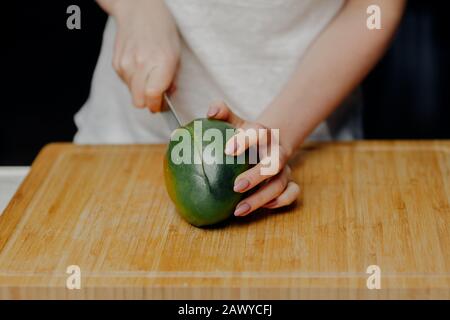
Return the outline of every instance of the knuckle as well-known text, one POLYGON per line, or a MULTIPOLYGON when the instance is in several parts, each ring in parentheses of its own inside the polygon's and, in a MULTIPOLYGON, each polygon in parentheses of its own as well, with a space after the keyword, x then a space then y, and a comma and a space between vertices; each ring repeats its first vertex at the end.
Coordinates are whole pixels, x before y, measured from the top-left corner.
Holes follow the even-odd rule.
POLYGON ((244 179, 248 180, 249 184, 249 188, 256 186, 258 184, 258 180, 256 174, 254 172, 250 172, 247 174, 242 175, 239 180, 244 179))
POLYGON ((292 168, 291 170, 290 166, 286 166, 285 168, 286 170, 286 174, 287 176, 291 176, 292 172, 292 168))
POLYGON ((178 60, 176 56, 172 54, 168 54, 167 56, 166 54, 162 61, 162 64, 166 66, 167 68, 171 68, 177 64, 178 62, 178 60))
POLYGON ((225 116, 229 116, 230 115, 230 111, 228 107, 222 102, 218 102, 216 103, 215 104, 215 105, 219 110, 220 113, 225 116))
POLYGON ((253 169, 248 170, 250 171, 244 173, 242 177, 248 180, 249 182, 250 187, 248 188, 252 188, 256 186, 264 180, 264 176, 263 178, 258 171, 253 169))
POLYGON ((119 64, 118 68, 122 74, 125 74, 129 72, 129 66, 127 62, 120 61, 119 64))
POLYGON ((121 70, 126 70, 130 69, 131 65, 131 59, 127 56, 123 56, 119 61, 119 68, 123 69, 121 70))
MULTIPOLYGON (((273 175, 271 176, 276 176, 280 178, 280 179, 283 178, 282 174, 284 169, 284 167, 282 163, 278 163, 277 167, 276 165, 273 171, 273 175)), ((268 165, 272 165, 273 164, 272 161, 276 162, 275 161, 274 158, 270 157, 267 158, 267 163, 268 165)))
POLYGON ((288 184, 289 170, 289 168, 285 166, 282 170, 280 176, 281 174, 281 179, 282 179, 286 182, 286 186, 288 184))
POLYGON ((141 52, 136 52, 134 58, 134 60, 138 66, 143 66, 145 63, 147 59, 145 54, 141 52))
POLYGON ((288 159, 288 154, 286 150, 280 145, 278 145, 278 150, 280 162, 281 166, 284 166, 286 163, 288 159))
POLYGON ((137 67, 140 68, 144 67, 146 62, 145 63, 145 58, 138 56, 137 55, 134 59, 134 62, 137 67))
POLYGON ((138 108, 143 108, 144 106, 144 104, 142 100, 138 99, 135 98, 133 104, 134 102, 134 105, 138 108))
POLYGON ((284 190, 285 188, 285 184, 282 178, 279 177, 274 180, 273 181, 273 186, 277 194, 281 194, 284 190))
POLYGON ((162 90, 158 88, 146 88, 145 91, 145 96, 150 99, 155 100, 153 99, 158 99, 162 94, 162 90))

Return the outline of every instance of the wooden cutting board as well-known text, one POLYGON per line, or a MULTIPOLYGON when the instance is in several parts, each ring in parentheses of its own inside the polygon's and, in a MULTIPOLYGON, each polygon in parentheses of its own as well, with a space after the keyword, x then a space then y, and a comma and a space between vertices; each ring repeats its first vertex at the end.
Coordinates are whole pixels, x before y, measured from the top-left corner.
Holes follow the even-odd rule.
MULTIPOLYGON (((54 144, 46 147, 34 163, 30 173, 0 218, 0 298, 246 298, 435 298, 450 299, 450 141, 410 142, 375 142, 308 144, 293 162, 295 178, 302 190, 296 206, 273 212, 263 211, 245 218, 235 219, 219 228, 200 229, 190 226, 178 216, 166 193, 162 172, 163 146, 77 146, 69 144, 54 144), (81 273, 81 290, 66 289, 67 269, 69 265, 79 265, 81 273), (367 268, 373 264, 380 273, 380 289, 367 289, 367 268)), ((377 284, 374 273, 368 284, 377 284)))

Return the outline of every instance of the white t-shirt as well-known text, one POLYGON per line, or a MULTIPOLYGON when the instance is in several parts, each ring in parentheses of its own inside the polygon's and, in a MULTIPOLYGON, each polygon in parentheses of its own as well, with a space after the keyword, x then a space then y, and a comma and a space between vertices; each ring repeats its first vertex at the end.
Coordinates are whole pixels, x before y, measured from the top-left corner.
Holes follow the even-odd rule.
MULTIPOLYGON (((176 81, 177 89, 172 99, 184 123, 205 116, 211 101, 225 100, 239 116, 254 121, 279 92, 294 70, 307 49, 313 41, 341 9, 345 0, 165 0, 175 19, 182 37, 181 62, 176 81)), ((129 90, 112 68, 112 59, 116 27, 114 19, 110 18, 107 23, 100 55, 93 78, 90 96, 86 103, 76 115, 75 120, 78 130, 74 140, 78 143, 164 143, 168 141, 171 129, 161 114, 151 114, 148 110, 134 108, 129 90)), ((348 112, 348 107, 346 112, 341 111, 333 130, 325 121, 313 133, 309 139, 354 138, 359 129, 353 112, 348 112), (348 113, 354 116, 341 116, 348 113)))

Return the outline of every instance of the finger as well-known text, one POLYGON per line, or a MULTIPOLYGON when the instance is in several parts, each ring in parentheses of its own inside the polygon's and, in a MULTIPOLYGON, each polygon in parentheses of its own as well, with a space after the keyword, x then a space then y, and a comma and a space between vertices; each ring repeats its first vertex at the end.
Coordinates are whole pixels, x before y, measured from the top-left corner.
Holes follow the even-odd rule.
POLYGON ((162 105, 162 96, 165 91, 170 87, 174 76, 175 71, 175 67, 168 64, 161 64, 151 68, 147 78, 145 89, 145 106, 152 112, 157 112, 161 111, 162 105))
POLYGON ((300 193, 300 188, 295 182, 291 181, 290 181, 287 186, 283 193, 262 207, 272 209, 283 207, 292 204, 298 197, 300 193))
POLYGON ((229 155, 233 155, 237 156, 245 152, 249 148, 253 146, 260 145, 263 147, 267 147, 268 135, 270 134, 270 130, 261 124, 257 123, 248 122, 244 122, 241 128, 238 129, 237 132, 233 138, 228 140, 225 147, 225 154, 229 155))
POLYGON ((171 95, 176 92, 177 88, 176 84, 173 82, 172 82, 168 90, 167 89, 167 94, 170 95, 171 95))
POLYGON ((286 188, 288 181, 289 176, 287 170, 283 170, 280 174, 271 179, 267 184, 263 185, 260 189, 238 204, 233 215, 238 216, 245 216, 259 208, 263 206, 283 193, 286 188))
MULTIPOLYGON (((225 121, 231 123, 235 127, 240 127, 244 125, 245 121, 241 118, 232 112, 228 105, 223 101, 219 101, 211 104, 206 117, 213 119, 225 121)), ((225 154, 232 155, 237 144, 233 142, 226 144, 225 149, 225 154)))
POLYGON ((113 67, 117 74, 122 78, 121 75, 122 72, 120 66, 120 58, 122 57, 123 53, 124 46, 124 42, 120 33, 118 32, 115 39, 114 48, 114 53, 112 61, 113 67))
POLYGON ((114 49, 114 53, 112 61, 112 64, 114 69, 119 76, 120 78, 120 71, 121 73, 120 67, 119 60, 120 62, 121 51, 122 49, 120 43, 121 45, 121 43, 117 37, 115 41, 114 49))
POLYGON ((234 188, 233 188, 235 192, 243 193, 253 188, 269 178, 274 176, 280 172, 282 168, 289 174, 291 169, 287 166, 285 167, 287 160, 286 152, 280 151, 284 149, 280 148, 279 155, 278 153, 279 160, 273 164, 260 162, 256 165, 248 170, 242 173, 235 179, 234 188), (263 170, 265 168, 270 168, 274 170, 263 170), (270 173, 265 173, 267 171, 270 173))
POLYGON ((218 101, 212 103, 209 108, 207 115, 208 118, 225 121, 230 123, 231 124, 235 127, 240 127, 245 122, 241 118, 234 114, 228 106, 224 101, 218 101))
POLYGON ((131 48, 125 45, 125 46, 120 54, 118 65, 118 70, 119 68, 118 74, 129 88, 131 91, 131 80, 135 70, 135 62, 133 57, 131 48))
POLYGON ((136 71, 132 77, 131 82, 131 92, 133 100, 134 105, 139 108, 144 108, 145 106, 145 91, 146 81, 149 74, 150 70, 143 68, 141 68, 136 71))

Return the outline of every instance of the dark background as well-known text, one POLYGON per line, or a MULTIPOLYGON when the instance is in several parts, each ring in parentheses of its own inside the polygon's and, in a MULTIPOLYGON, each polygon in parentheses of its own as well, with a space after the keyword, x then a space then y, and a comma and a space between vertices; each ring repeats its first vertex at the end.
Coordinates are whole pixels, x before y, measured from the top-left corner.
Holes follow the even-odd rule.
MULTIPOLYGON (((107 15, 91 0, 53 1, 15 1, 13 7, 5 9, 1 27, 3 44, 1 60, 4 66, 2 74, 0 124, 0 165, 29 165, 44 144, 56 141, 71 141, 76 130, 72 117, 88 97, 91 78, 101 44, 102 33, 107 15), (67 30, 66 25, 66 9, 72 3, 81 7, 81 30, 67 30)), ((366 139, 431 139, 450 138, 450 70, 449 66, 450 22, 447 17, 446 1, 410 0, 405 16, 391 49, 363 84, 364 100, 364 130, 366 139)))

